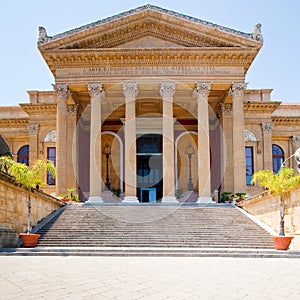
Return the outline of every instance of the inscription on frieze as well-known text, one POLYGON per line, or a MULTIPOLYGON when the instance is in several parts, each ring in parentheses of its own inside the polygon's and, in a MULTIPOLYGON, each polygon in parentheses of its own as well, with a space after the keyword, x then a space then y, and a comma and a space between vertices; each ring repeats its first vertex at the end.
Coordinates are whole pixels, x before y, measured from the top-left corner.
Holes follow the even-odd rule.
POLYGON ((197 66, 135 66, 133 67, 104 67, 82 68, 64 68, 56 70, 57 77, 79 77, 102 76, 111 76, 146 75, 175 75, 173 76, 180 75, 180 76, 187 75, 219 75, 223 76, 230 75, 239 75, 243 74, 243 67, 219 67, 209 66, 205 67, 197 66))

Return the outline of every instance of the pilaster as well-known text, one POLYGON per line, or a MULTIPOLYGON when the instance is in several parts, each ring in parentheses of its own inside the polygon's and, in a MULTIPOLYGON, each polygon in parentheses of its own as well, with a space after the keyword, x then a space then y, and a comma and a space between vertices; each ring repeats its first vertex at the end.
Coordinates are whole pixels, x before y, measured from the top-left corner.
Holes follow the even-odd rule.
POLYGON ((136 160, 136 98, 138 94, 138 82, 123 82, 123 91, 125 98, 125 123, 124 127, 125 145, 125 153, 124 151, 125 159, 125 196, 122 202, 127 203, 139 203, 138 199, 136 195, 137 183, 136 160))
POLYGON ((176 86, 175 82, 171 81, 166 81, 161 83, 160 88, 160 94, 162 98, 163 104, 163 195, 162 202, 170 203, 177 203, 175 195, 175 167, 174 130, 173 107, 173 97, 175 92, 176 86))
POLYGON ((267 123, 262 123, 261 125, 263 136, 263 149, 264 165, 264 169, 273 170, 273 166, 272 149, 272 123, 266 122, 267 123))
POLYGON ((206 203, 212 201, 211 194, 211 181, 210 158, 210 152, 209 131, 209 127, 208 98, 211 88, 211 83, 199 82, 196 85, 195 93, 197 97, 197 101, 198 113, 197 117, 198 121, 198 187, 199 185, 198 203, 206 203))
POLYGON ((29 155, 29 161, 30 165, 34 163, 38 158, 38 140, 39 124, 30 124, 28 125, 29 133, 29 150, 30 148, 29 155))
POLYGON ((70 94, 70 91, 67 84, 58 84, 54 86, 57 96, 57 114, 56 125, 57 131, 56 154, 57 152, 56 161, 56 169, 57 173, 56 180, 56 195, 58 196, 63 193, 65 193, 68 187, 67 186, 67 100, 70 94))
POLYGON ((246 187, 246 174, 245 153, 244 130, 244 109, 243 105, 244 97, 244 92, 246 88, 246 83, 234 83, 229 91, 232 98, 232 116, 233 148, 233 166, 234 188, 234 193, 239 192, 244 192, 246 187))
POLYGON ((101 128, 102 124, 101 115, 101 99, 104 95, 104 91, 103 87, 101 83, 94 83, 88 85, 88 91, 91 98, 91 117, 90 140, 90 194, 87 203, 95 204, 103 202, 102 195, 102 188, 103 182, 101 176, 102 149, 101 140, 101 128))

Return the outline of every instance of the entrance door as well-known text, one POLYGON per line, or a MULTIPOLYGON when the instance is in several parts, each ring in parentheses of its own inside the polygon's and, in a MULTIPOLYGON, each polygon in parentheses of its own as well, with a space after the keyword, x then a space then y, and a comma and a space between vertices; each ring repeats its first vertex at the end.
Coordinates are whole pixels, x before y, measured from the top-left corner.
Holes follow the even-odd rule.
POLYGON ((162 197, 162 183, 163 185, 162 176, 162 136, 153 134, 147 134, 142 136, 137 139, 137 194, 139 197, 140 202, 154 202, 159 201, 162 197))

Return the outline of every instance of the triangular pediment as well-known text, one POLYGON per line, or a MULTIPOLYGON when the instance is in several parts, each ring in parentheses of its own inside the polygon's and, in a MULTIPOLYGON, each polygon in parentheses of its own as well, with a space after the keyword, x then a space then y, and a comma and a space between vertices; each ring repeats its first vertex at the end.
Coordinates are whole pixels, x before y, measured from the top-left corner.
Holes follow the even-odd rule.
POLYGON ((237 31, 170 11, 151 5, 147 5, 110 18, 104 19, 52 37, 47 36, 46 30, 40 27, 40 34, 38 43, 41 51, 48 50, 79 49, 129 48, 162 48, 191 47, 246 48, 260 48, 262 43, 260 32, 248 34, 237 31))

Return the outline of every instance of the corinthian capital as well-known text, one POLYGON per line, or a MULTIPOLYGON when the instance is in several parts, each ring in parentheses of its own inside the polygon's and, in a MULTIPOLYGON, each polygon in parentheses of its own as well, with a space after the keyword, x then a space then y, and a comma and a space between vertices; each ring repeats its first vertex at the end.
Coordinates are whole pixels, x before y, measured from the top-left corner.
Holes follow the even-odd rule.
POLYGON ((263 123, 261 124, 262 128, 262 131, 265 133, 272 133, 272 129, 273 127, 272 123, 263 123))
POLYGON ((197 81, 196 86, 195 92, 197 96, 204 97, 208 97, 211 89, 211 83, 205 82, 198 82, 197 81))
POLYGON ((88 84, 88 90, 89 94, 92 98, 97 97, 102 97, 104 93, 104 91, 102 83, 95 83, 91 84, 88 84))
POLYGON ((244 96, 244 92, 247 86, 245 83, 233 83, 231 89, 229 91, 230 95, 233 99, 238 98, 243 98, 244 96))
POLYGON ((138 93, 138 83, 136 82, 123 82, 123 91, 124 95, 126 98, 135 99, 137 97, 138 93))
POLYGON ((67 84, 55 84, 57 85, 53 85, 53 86, 58 98, 61 99, 67 99, 69 97, 70 93, 70 89, 69 89, 67 84))
POLYGON ((35 135, 37 134, 39 129, 39 125, 37 124, 29 124, 28 127, 29 131, 29 135, 35 135))
POLYGON ((166 82, 162 82, 160 86, 160 94, 162 98, 171 98, 173 97, 175 92, 176 84, 174 81, 164 81, 166 82))

